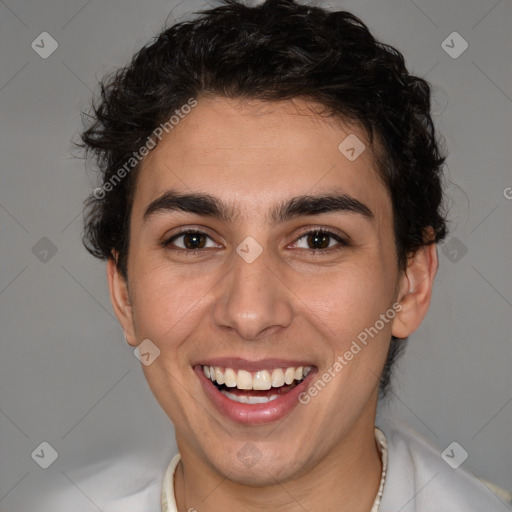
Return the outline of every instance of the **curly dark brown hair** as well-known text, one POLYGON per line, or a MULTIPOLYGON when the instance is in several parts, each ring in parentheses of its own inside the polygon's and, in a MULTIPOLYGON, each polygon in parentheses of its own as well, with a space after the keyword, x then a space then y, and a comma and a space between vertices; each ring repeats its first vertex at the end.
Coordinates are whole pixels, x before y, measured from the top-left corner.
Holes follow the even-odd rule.
MULTIPOLYGON (((81 146, 86 149, 86 157, 92 154, 101 176, 101 197, 93 193, 86 202, 83 242, 94 256, 104 259, 112 258, 115 250, 119 271, 126 279, 129 241, 129 222, 138 164, 120 180, 112 182, 121 167, 144 145, 155 129, 191 98, 211 95, 232 98, 253 98, 271 102, 299 98, 311 100, 324 106, 328 113, 357 124, 365 129, 374 152, 378 172, 389 191, 393 206, 394 230, 399 269, 405 270, 408 256, 423 245, 440 242, 446 235, 447 228, 443 208, 442 170, 446 158, 441 151, 430 112, 430 86, 426 80, 408 73, 402 54, 394 48, 375 40, 365 24, 353 14, 345 11, 330 12, 321 8, 302 5, 293 0, 268 0, 258 6, 248 7, 235 0, 223 0, 218 7, 200 12, 194 20, 175 24, 164 30, 136 54, 127 66, 103 79, 100 96, 84 119, 86 124, 81 137, 81 146)), ((404 341, 393 337, 380 385, 381 397, 387 392, 392 364, 404 347, 404 341)))

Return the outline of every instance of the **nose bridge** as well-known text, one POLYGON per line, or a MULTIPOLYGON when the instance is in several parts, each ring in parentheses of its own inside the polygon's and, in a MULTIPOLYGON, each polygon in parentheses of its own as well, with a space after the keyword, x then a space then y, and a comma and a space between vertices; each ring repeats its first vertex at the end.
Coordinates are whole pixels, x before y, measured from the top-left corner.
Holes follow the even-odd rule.
POLYGON ((276 278, 275 273, 271 268, 270 256, 264 251, 258 249, 252 241, 247 239, 238 246, 236 253, 233 253, 233 260, 230 272, 222 282, 219 297, 216 303, 214 317, 217 326, 233 328, 241 338, 249 340, 256 340, 263 331, 269 332, 281 327, 286 327, 291 323, 292 315, 292 305, 289 301, 290 297, 280 280, 276 278))

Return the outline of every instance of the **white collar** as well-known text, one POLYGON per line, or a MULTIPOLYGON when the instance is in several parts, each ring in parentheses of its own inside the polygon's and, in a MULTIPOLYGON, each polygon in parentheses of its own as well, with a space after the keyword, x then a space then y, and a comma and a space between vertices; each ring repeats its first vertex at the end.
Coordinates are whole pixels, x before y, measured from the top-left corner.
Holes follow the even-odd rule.
MULTIPOLYGON (((166 471, 163 479, 161 497, 161 512, 178 512, 174 489, 174 478, 175 472, 180 460, 180 455, 178 452, 172 459, 166 471)), ((383 493, 386 476, 387 464, 388 457, 387 442, 384 433, 377 427, 375 427, 375 436, 382 463, 382 471, 379 489, 370 512, 378 512, 383 493)))

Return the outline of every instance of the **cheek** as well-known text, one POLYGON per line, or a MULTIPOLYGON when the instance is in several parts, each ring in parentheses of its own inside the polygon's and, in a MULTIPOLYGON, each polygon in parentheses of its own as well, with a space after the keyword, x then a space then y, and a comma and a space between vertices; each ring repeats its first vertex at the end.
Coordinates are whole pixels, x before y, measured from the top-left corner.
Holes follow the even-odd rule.
POLYGON ((301 279, 298 283, 297 294, 323 325, 327 327, 326 335, 342 345, 350 341, 366 328, 374 324, 381 314, 385 313, 392 301, 394 288, 394 276, 388 269, 386 273, 384 266, 378 261, 373 259, 366 264, 360 262, 347 264, 324 275, 301 279))
POLYGON ((204 303, 202 299, 215 284, 214 276, 202 274, 201 278, 183 267, 177 268, 167 264, 153 265, 147 260, 139 266, 136 260, 133 267, 144 269, 133 273, 132 288, 132 295, 134 322, 138 337, 150 338, 158 345, 176 344, 190 333, 199 323, 199 319, 204 313, 204 303))

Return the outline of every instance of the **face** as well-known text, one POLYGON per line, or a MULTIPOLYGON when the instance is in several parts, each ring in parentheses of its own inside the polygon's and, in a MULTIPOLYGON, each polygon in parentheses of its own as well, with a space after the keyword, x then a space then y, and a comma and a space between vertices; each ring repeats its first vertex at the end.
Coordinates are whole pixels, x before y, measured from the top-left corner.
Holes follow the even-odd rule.
POLYGON ((127 284, 110 262, 109 273, 113 305, 130 342, 134 346, 149 338, 161 354, 143 370, 153 394, 174 424, 179 450, 235 481, 257 485, 286 480, 307 471, 365 429, 373 429, 379 381, 392 334, 404 337, 417 326, 421 313, 406 303, 401 312, 392 306, 409 292, 411 278, 398 272, 393 231, 393 213, 389 194, 378 176, 364 132, 337 119, 318 115, 300 100, 270 104, 257 101, 243 102, 221 98, 203 98, 144 161, 138 176, 131 217, 127 284), (351 134, 367 146, 357 158, 338 147, 351 134), (407 322, 407 311, 416 313, 415 320, 407 322))

